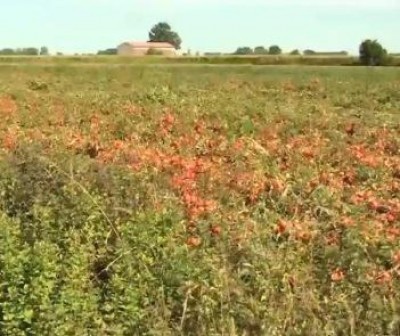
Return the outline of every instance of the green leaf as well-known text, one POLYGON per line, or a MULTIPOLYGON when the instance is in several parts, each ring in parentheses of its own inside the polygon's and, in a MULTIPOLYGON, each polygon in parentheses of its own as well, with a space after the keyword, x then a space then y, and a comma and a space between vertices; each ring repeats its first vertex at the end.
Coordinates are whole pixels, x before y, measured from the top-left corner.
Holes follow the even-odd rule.
POLYGON ((30 323, 32 320, 34 312, 32 309, 29 309, 24 311, 24 321, 30 323))

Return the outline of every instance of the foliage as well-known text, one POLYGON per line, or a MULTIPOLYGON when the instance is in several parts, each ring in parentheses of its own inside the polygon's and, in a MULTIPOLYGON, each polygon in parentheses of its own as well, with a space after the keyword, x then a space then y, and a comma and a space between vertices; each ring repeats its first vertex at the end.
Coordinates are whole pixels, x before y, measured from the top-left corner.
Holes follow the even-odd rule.
POLYGON ((42 56, 48 56, 49 54, 49 50, 46 46, 42 46, 40 50, 40 53, 38 53, 42 56))
MULTIPOLYGON (((206 52, 205 51, 204 56, 209 57, 219 57, 225 55, 221 52, 206 52)), ((186 55, 189 56, 193 56, 190 54, 186 55)))
POLYGON ((10 48, 5 48, 1 50, 0 51, 0 55, 15 55, 15 50, 10 48))
POLYGON ((291 51, 290 54, 290 55, 294 55, 297 56, 301 54, 299 50, 297 49, 295 49, 291 51))
POLYGON ((110 48, 103 50, 99 50, 97 53, 97 55, 117 55, 117 49, 115 48, 110 48))
MULTIPOLYGON (((219 56, 215 55, 206 55, 202 57, 171 58, 158 62, 160 63, 183 64, 215 64, 236 65, 240 64, 257 65, 303 65, 326 66, 355 66, 359 65, 358 57, 346 56, 341 54, 321 55, 314 55, 299 57, 291 57, 294 55, 280 55, 278 58, 273 55, 256 55, 252 53, 247 55, 236 54, 230 55, 223 55, 219 56)), ((393 57, 388 59, 387 66, 400 66, 400 58, 393 57)))
MULTIPOLYGON (((360 65, 359 58, 357 57, 337 55, 338 56, 313 56, 293 57, 290 55, 282 55, 278 57, 271 55, 221 55, 201 56, 197 51, 193 57, 167 57, 163 58, 139 57, 132 58, 122 57, 88 56, 81 55, 60 57, 52 56, 44 58, 34 57, 20 57, 0 56, 0 64, 22 64, 41 65, 45 64, 52 65, 76 65, 95 64, 99 65, 128 64, 140 65, 145 64, 158 64, 162 65, 169 64, 215 64, 234 65, 238 64, 257 65, 303 65, 326 66, 353 66, 360 65)), ((385 65, 390 66, 400 66, 400 57, 388 57, 387 61, 385 65)))
POLYGON ((164 22, 161 22, 153 26, 149 33, 149 41, 152 42, 167 42, 171 44, 177 49, 179 50, 181 47, 182 41, 180 37, 177 32, 173 31, 171 27, 168 23, 164 22))
POLYGON ((303 51, 303 55, 308 56, 316 55, 316 52, 315 51, 310 49, 307 49, 303 51))
POLYGON ((271 55, 279 55, 283 52, 282 51, 280 47, 276 45, 273 45, 269 47, 269 49, 268 53, 271 55))
POLYGON ((349 55, 347 51, 318 51, 310 50, 308 49, 303 52, 304 55, 309 56, 313 56, 330 57, 349 56, 349 55))
POLYGON ((313 55, 318 56, 332 57, 339 56, 348 56, 348 52, 346 51, 317 51, 313 53, 315 54, 313 55))
POLYGON ((387 59, 387 52, 377 40, 372 40, 368 39, 363 41, 360 45, 359 50, 359 55, 361 64, 366 65, 375 66, 384 65, 387 59))
POLYGON ((15 49, 7 48, 0 50, 0 55, 10 55, 29 56, 34 56, 39 55, 39 50, 36 48, 31 47, 29 48, 19 48, 15 49))
POLYGON ((400 142, 398 134, 400 99, 399 69, 378 68, 372 74, 361 67, 328 68, 303 67, 167 66, 60 66, 44 67, 40 65, 10 66, 0 68, 3 88, 0 105, 0 335, 376 335, 399 335, 400 277, 400 142))
POLYGON ((254 48, 254 54, 257 55, 263 55, 268 54, 268 50, 264 48, 266 47, 263 46, 258 46, 254 48))
POLYGON ((254 52, 252 48, 248 47, 238 47, 234 54, 237 55, 252 55, 254 52))

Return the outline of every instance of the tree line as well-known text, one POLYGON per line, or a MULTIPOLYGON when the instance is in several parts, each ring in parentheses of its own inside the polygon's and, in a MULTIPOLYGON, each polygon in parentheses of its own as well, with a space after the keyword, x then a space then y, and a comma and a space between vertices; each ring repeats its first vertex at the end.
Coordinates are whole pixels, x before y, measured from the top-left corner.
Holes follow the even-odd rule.
POLYGON ((278 55, 282 53, 282 52, 281 48, 277 45, 273 45, 266 49, 264 46, 258 46, 253 49, 254 48, 248 47, 240 47, 232 54, 237 55, 278 55))
MULTIPOLYGON (((359 46, 359 60, 361 65, 384 65, 388 63, 390 57, 386 49, 376 40, 366 39, 359 46)), ((178 33, 172 30, 172 28, 167 22, 160 22, 152 27, 149 33, 149 41, 154 42, 169 42, 177 49, 181 49, 182 40, 178 33)), ((282 49, 277 45, 272 45, 266 49, 264 46, 258 46, 254 48, 248 47, 240 47, 232 54, 237 55, 282 55, 282 49)), ((334 52, 319 52, 309 49, 303 51, 303 55, 308 56, 348 56, 348 52, 344 51, 334 52)), ((301 55, 300 50, 296 49, 288 53, 291 55, 301 55)))
MULTIPOLYGON (((366 39, 359 46, 359 56, 360 64, 365 65, 373 65, 377 66, 389 63, 390 57, 395 57, 399 54, 393 54, 389 55, 387 50, 376 40, 366 39)), ((237 48, 233 55, 282 55, 282 49, 277 45, 273 45, 268 48, 262 46, 258 46, 254 48, 248 47, 241 47, 237 48)), ((333 57, 338 56, 349 56, 348 52, 344 51, 334 52, 320 52, 309 49, 304 50, 302 54, 297 48, 289 53, 289 55, 319 56, 333 57)))
MULTIPOLYGON (((258 46, 254 48, 248 47, 239 47, 232 55, 281 55, 283 52, 281 48, 277 45, 273 45, 266 49, 264 46, 258 46)), ((304 50, 302 54, 299 49, 297 49, 290 51, 289 55, 297 55, 314 56, 312 55, 319 56, 348 56, 348 52, 344 51, 334 52, 322 52, 316 51, 309 49, 304 50)))
POLYGON ((36 56, 40 55, 45 56, 49 55, 49 49, 44 46, 39 49, 34 47, 20 48, 13 49, 11 48, 5 48, 0 50, 0 55, 6 55, 13 56, 11 55, 22 56, 36 56))

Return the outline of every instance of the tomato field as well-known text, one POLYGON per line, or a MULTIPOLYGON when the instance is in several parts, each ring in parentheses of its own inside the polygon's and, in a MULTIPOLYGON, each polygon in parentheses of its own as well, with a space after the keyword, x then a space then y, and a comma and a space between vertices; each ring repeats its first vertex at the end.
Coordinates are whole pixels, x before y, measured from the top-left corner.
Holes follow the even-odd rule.
POLYGON ((21 65, 0 66, 0 335, 400 335, 400 69, 352 67, 137 65, 21 65))

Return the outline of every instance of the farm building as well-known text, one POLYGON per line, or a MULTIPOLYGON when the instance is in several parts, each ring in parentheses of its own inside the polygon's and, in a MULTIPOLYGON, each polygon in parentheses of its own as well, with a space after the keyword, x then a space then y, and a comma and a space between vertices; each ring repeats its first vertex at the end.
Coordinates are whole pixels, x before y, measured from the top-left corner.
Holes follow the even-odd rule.
POLYGON ((143 56, 148 54, 149 52, 154 54, 158 54, 166 56, 176 56, 176 51, 175 47, 171 44, 166 42, 125 42, 118 46, 117 50, 118 55, 125 56, 143 56))

